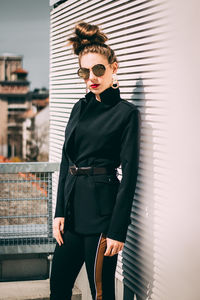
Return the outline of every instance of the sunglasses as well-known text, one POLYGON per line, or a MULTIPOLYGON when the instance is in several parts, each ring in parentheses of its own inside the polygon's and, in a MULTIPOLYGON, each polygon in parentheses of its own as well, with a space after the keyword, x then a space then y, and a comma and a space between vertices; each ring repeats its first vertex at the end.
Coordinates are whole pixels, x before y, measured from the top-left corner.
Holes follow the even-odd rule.
MULTIPOLYGON (((102 64, 97 64, 95 65, 94 65, 91 69, 94 75, 98 77, 103 76, 106 70, 106 67, 102 64)), ((84 68, 79 68, 77 72, 78 76, 84 79, 89 79, 90 73, 90 69, 84 68)))

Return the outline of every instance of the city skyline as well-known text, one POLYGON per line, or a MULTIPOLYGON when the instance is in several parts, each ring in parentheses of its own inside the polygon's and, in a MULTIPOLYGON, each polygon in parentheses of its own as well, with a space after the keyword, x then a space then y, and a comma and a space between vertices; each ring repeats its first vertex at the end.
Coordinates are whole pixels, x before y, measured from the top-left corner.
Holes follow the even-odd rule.
POLYGON ((44 87, 49 88, 49 15, 50 9, 49 4, 49 0, 19 0, 15 1, 11 0, 0 0, 0 55, 23 55, 23 67, 28 73, 28 79, 30 82, 31 89, 40 88, 44 87))

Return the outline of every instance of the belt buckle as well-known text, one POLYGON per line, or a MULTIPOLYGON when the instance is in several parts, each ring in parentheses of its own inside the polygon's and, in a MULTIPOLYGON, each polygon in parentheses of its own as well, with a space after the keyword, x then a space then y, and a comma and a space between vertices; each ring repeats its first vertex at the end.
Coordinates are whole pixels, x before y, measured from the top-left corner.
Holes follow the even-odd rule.
POLYGON ((76 175, 78 168, 77 166, 73 166, 71 167, 70 168, 70 172, 72 175, 76 175))

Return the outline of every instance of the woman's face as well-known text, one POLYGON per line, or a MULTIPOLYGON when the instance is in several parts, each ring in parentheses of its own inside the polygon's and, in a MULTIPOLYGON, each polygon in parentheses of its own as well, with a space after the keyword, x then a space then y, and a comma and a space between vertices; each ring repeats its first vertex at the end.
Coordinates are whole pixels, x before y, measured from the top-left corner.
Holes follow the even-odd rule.
POLYGON ((117 72, 117 66, 118 68, 117 62, 114 62, 111 66, 108 62, 107 58, 104 56, 100 54, 94 53, 89 53, 83 55, 80 60, 80 67, 90 69, 89 79, 84 79, 84 80, 86 84, 87 88, 95 94, 97 99, 100 100, 99 94, 101 93, 112 85, 112 74, 117 72), (105 66, 106 69, 104 75, 103 75, 99 77, 95 75, 92 71, 92 67, 97 64, 101 64, 105 66))

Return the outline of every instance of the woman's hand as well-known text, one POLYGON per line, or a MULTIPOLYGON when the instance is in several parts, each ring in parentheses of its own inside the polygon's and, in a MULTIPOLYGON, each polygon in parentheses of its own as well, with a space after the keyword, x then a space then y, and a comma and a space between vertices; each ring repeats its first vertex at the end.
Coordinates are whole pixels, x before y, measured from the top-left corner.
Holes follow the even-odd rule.
POLYGON ((58 217, 54 219, 53 224, 53 235, 57 241, 60 247, 62 243, 63 244, 64 244, 63 239, 61 233, 63 234, 64 232, 64 222, 65 218, 61 217, 58 217))
POLYGON ((107 246, 106 251, 104 254, 106 256, 112 256, 116 254, 123 249, 124 245, 124 243, 119 241, 108 238, 106 238, 107 242, 107 246))

